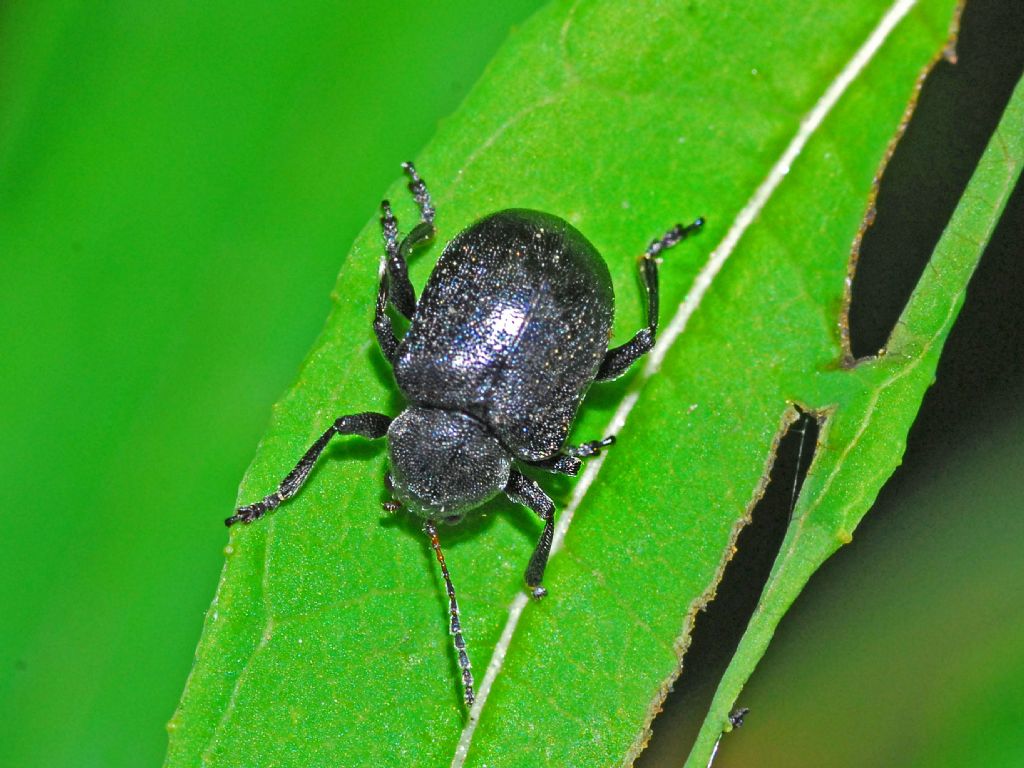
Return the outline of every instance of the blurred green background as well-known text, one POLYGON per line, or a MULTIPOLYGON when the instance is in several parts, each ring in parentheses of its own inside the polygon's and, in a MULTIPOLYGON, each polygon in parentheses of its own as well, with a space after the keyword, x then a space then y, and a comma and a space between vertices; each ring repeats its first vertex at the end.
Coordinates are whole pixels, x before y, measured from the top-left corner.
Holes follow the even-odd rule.
MULTIPOLYGON (((526 18, 541 2, 420 4, 404 0, 374 7, 344 3, 96 3, 40 0, 0 5, 0 337, 4 342, 0 390, 0 488, 0 766, 136 766, 160 764, 165 746, 164 724, 175 707, 217 578, 235 489, 278 396, 287 388, 325 317, 338 264, 384 190, 471 86, 511 27, 526 18)), ((1022 355, 1024 202, 1018 193, 982 265, 901 469, 854 539, 809 585, 740 703, 753 708, 747 725, 724 744, 719 765, 1024 765, 1024 662, 1022 520, 1024 476, 1022 355)), ((886 327, 887 286, 912 285, 924 237, 906 222, 943 222, 944 210, 925 195, 923 178, 954 199, 979 150, 943 144, 987 139, 976 101, 995 115, 1020 72, 1024 25, 1018 0, 990 0, 968 8, 964 39, 992 61, 951 80, 946 99, 930 106, 940 128, 912 129, 906 140, 922 158, 892 169, 893 192, 882 191, 878 230, 893 230, 872 244, 881 277, 864 287, 863 339, 886 327)), ((688 731, 683 719, 658 719, 648 764, 680 765, 688 731)))

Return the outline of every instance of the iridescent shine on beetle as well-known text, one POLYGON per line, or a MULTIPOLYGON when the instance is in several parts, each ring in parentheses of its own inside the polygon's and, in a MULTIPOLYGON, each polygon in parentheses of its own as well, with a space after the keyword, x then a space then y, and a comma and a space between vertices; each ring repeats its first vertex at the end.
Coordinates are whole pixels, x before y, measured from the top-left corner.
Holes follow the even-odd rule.
POLYGON ((625 344, 608 349, 614 313, 614 295, 608 268, 594 246, 568 222, 551 214, 513 208, 486 216, 457 235, 444 249, 417 303, 406 263, 414 249, 434 239, 434 211, 429 192, 411 162, 403 164, 422 219, 402 241, 388 201, 382 202, 384 251, 373 329, 408 407, 395 418, 371 411, 339 417, 310 448, 273 493, 256 503, 239 508, 225 523, 252 522, 297 493, 333 436, 355 434, 370 439, 387 438, 390 469, 388 481, 396 500, 384 505, 391 512, 403 507, 420 518, 441 568, 449 598, 450 628, 461 670, 467 706, 474 702, 474 685, 454 589, 438 540, 437 522, 454 523, 500 493, 534 511, 545 524, 525 572, 526 585, 534 599, 547 594, 541 584, 553 537, 554 505, 538 483, 519 470, 523 465, 574 477, 586 459, 614 442, 614 436, 573 446, 565 444, 580 403, 592 383, 616 379, 654 346, 658 323, 658 255, 700 229, 705 220, 677 226, 649 244, 639 263, 647 300, 647 325, 625 344), (403 338, 396 337, 387 309, 389 304, 412 323, 403 338))

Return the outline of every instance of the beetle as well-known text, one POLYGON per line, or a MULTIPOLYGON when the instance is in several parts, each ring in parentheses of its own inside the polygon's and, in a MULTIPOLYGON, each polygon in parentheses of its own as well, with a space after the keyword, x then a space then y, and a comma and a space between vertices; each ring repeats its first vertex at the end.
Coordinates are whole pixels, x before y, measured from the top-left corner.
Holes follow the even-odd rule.
POLYGON ((616 379, 654 346, 658 325, 658 255, 702 228, 704 219, 677 226, 649 244, 639 263, 646 295, 647 323, 626 344, 609 349, 614 310, 614 295, 608 267, 594 246, 568 222, 554 215, 526 209, 503 210, 480 219, 447 243, 417 302, 406 264, 413 251, 433 239, 435 211, 428 189, 411 162, 403 163, 421 220, 401 242, 397 222, 387 199, 381 203, 384 248, 373 324, 375 335, 409 407, 394 418, 373 411, 341 416, 316 440, 274 492, 255 503, 238 508, 225 524, 250 523, 298 493, 321 453, 335 435, 357 435, 370 439, 387 438, 390 471, 387 480, 396 500, 383 504, 392 513, 403 506, 421 519, 445 581, 449 599, 450 628, 461 671, 467 706, 474 702, 474 685, 454 589, 438 540, 437 522, 453 524, 500 493, 536 512, 544 526, 524 576, 533 598, 546 596, 542 581, 554 534, 554 504, 537 482, 519 470, 520 465, 572 476, 578 474, 584 458, 595 456, 615 441, 613 436, 567 447, 567 436, 583 397, 593 382, 616 379), (387 310, 389 305, 411 322, 403 338, 398 338, 387 310))

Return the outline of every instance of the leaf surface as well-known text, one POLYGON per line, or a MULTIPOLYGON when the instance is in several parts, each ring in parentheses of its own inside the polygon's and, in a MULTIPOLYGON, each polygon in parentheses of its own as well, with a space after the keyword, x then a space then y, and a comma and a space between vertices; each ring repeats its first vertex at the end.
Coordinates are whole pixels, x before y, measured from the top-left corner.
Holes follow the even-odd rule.
MULTIPOLYGON (((814 569, 846 540, 895 466, 970 273, 1020 165, 1004 161, 953 238, 967 245, 940 249, 883 356, 851 366, 844 346, 842 312, 852 242, 858 237, 874 181, 923 71, 946 46, 956 4, 951 0, 886 3, 551 3, 511 37, 468 98, 416 160, 438 205, 439 242, 482 215, 506 207, 538 208, 569 218, 605 255, 617 290, 615 344, 633 334, 643 316, 633 257, 674 222, 705 214, 710 222, 702 236, 669 252, 661 269, 663 340, 646 368, 590 392, 572 439, 593 439, 613 428, 620 442, 576 484, 542 479, 562 511, 559 543, 544 581, 552 593, 543 603, 523 605, 522 573, 541 527, 529 511, 496 501, 459 527, 441 531, 478 680, 493 655, 496 663, 470 721, 464 712, 446 621, 446 600, 427 542, 412 520, 378 517, 386 461, 383 444, 338 439, 298 497, 258 524, 233 529, 225 569, 171 733, 167 765, 446 765, 616 765, 629 762, 646 741, 648 724, 679 668, 693 615, 711 594, 769 468, 775 443, 797 404, 824 419, 819 445, 780 557, 744 644, 727 674, 691 761, 702 766, 734 699, 784 612, 814 569)), ((333 312, 293 387, 279 405, 240 490, 241 504, 270 492, 312 441, 338 415, 372 409, 395 415, 403 406, 370 331, 381 241, 374 217, 357 240, 339 275, 333 312)), ((415 220, 415 206, 398 180, 388 194, 406 230, 415 220)), ((438 245, 413 263, 413 281, 420 286, 440 250, 438 245)))

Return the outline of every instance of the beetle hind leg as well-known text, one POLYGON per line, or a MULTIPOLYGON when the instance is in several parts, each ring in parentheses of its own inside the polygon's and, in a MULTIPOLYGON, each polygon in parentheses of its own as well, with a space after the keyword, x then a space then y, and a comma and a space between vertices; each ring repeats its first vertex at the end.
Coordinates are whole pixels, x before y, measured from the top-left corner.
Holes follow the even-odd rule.
POLYGON ((415 311, 416 303, 415 293, 408 275, 407 262, 398 241, 399 234, 397 222, 388 199, 381 202, 382 215, 380 220, 385 249, 384 262, 382 268, 381 281, 389 284, 383 289, 386 298, 407 318, 411 318, 415 311))
POLYGON ((607 351, 596 376, 596 381, 605 381, 614 379, 624 374, 634 362, 653 348, 656 338, 658 327, 659 296, 657 259, 660 254, 700 230, 704 224, 704 218, 699 218, 689 225, 678 225, 661 237, 652 241, 639 261, 647 302, 647 326, 636 333, 630 341, 607 351))
MULTIPOLYGON (((408 187, 414 198, 420 213, 421 220, 401 242, 398 248, 398 257, 404 264, 416 249, 432 240, 436 231, 434 223, 435 211, 430 194, 425 183, 416 170, 412 162, 406 162, 401 165, 410 179, 408 187)), ((412 302, 412 309, 415 310, 415 298, 412 302)), ((408 290, 412 293, 411 283, 408 290)), ((411 318, 411 313, 405 315, 411 318)), ((408 279, 406 270, 406 281, 408 279)))
POLYGON ((434 221, 435 211, 427 186, 410 161, 401 165, 410 179, 409 186, 420 212, 421 220, 405 238, 399 241, 398 223, 388 200, 381 201, 382 216, 380 220, 385 251, 382 263, 374 323, 374 329, 383 353, 389 362, 393 362, 400 342, 394 332, 393 324, 387 313, 387 304, 391 304, 407 319, 412 320, 417 304, 415 292, 408 274, 408 260, 417 247, 432 240, 435 233, 434 221))
POLYGON ((421 220, 403 240, 399 241, 398 225, 389 201, 384 200, 381 205, 382 215, 380 220, 385 250, 384 265, 382 279, 387 279, 389 285, 386 294, 392 304, 408 319, 412 319, 416 306, 415 292, 408 275, 408 260, 417 247, 433 239, 435 232, 434 221, 435 211, 428 188, 410 161, 401 165, 410 179, 408 186, 413 195, 420 212, 421 220))
POLYGON ((435 212, 430 194, 425 183, 419 175, 411 161, 407 161, 401 165, 410 178, 409 188, 413 195, 421 214, 421 224, 428 224, 433 227, 435 212))

